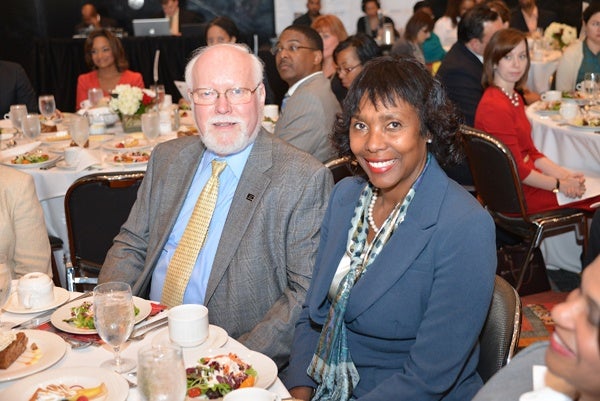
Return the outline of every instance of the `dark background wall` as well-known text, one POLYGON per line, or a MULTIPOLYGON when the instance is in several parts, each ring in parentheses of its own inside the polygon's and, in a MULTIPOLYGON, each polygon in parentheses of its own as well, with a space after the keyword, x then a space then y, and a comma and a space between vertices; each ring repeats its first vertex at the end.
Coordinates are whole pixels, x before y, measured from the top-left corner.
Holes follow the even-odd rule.
MULTIPOLYGON (((28 72, 35 38, 68 38, 72 36, 74 27, 80 20, 80 10, 82 5, 89 1, 77 0, 4 0, 0 17, 0 59, 15 61, 21 63, 28 72)), ((235 21, 243 34, 243 40, 251 44, 252 34, 259 34, 260 43, 268 43, 268 39, 274 35, 274 8, 272 0, 186 0, 180 0, 180 5, 201 15, 208 21, 218 15, 228 15, 235 21)), ((143 6, 137 10, 130 7, 127 0, 92 0, 88 2, 95 4, 101 15, 106 15, 117 20, 123 28, 131 33, 131 20, 137 18, 149 18, 161 11, 160 0, 143 0, 143 6)))

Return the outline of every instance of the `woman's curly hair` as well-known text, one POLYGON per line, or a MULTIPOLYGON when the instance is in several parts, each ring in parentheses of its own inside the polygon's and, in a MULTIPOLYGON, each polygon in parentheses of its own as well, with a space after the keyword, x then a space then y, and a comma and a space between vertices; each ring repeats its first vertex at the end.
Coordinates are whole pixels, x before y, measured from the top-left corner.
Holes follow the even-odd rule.
POLYGON ((462 159, 463 154, 459 130, 461 119, 454 106, 449 100, 440 82, 419 62, 411 58, 385 56, 373 59, 365 64, 363 69, 352 83, 348 93, 343 102, 343 110, 337 117, 331 139, 340 157, 349 156, 355 158, 350 149, 349 130, 352 117, 357 114, 361 102, 365 97, 376 107, 381 104, 385 107, 396 106, 399 99, 412 106, 418 113, 421 128, 420 135, 432 139, 427 148, 442 166, 459 163, 462 159))

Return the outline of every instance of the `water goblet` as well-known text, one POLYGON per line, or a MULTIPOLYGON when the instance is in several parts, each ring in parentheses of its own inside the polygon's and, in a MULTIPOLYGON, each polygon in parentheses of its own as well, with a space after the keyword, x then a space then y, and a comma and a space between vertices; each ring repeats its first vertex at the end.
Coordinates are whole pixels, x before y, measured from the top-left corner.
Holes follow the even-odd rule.
POLYGON ((120 282, 107 282, 94 287, 93 296, 94 322, 99 336, 108 344, 112 346, 114 351, 114 358, 104 362, 99 366, 110 369, 118 373, 126 372, 132 369, 136 366, 136 362, 131 359, 122 358, 120 355, 120 348, 122 344, 126 342, 132 332, 135 318, 134 311, 134 305, 130 286, 126 283, 120 282))
MULTIPOLYGON (((2 308, 7 301, 10 295, 11 289, 12 280, 11 276, 11 272, 7 262, 7 258, 5 254, 0 254, 0 308, 2 308)), ((9 329, 12 325, 12 323, 4 322, 6 323, 0 323, 0 329, 4 328, 9 329)))
POLYGON ((149 112, 141 115, 141 120, 142 130, 144 135, 148 140, 151 145, 153 145, 160 132, 160 125, 159 114, 156 112, 149 112))
POLYGON ((586 96, 589 100, 590 105, 595 105, 600 83, 600 74, 593 72, 586 72, 584 75, 584 85, 586 96))
POLYGON ((178 345, 168 342, 151 345, 147 345, 138 351, 138 371, 137 376, 140 393, 145 401, 184 401, 186 393, 186 373, 182 355, 182 350, 178 345))
POLYGON ((97 106, 99 102, 103 99, 104 95, 103 90, 100 88, 90 88, 88 91, 88 98, 90 106, 90 108, 93 107, 97 106))
POLYGON ((38 114, 28 114, 22 121, 22 129, 24 136, 32 142, 40 135, 41 130, 41 126, 40 119, 38 114))
POLYGON ((82 116, 75 116, 71 119, 70 128, 70 134, 74 142, 80 147, 84 147, 89 137, 89 126, 87 118, 82 116))
POLYGON ((41 95, 38 99, 38 104, 40 112, 46 120, 49 120, 54 114, 56 110, 56 106, 55 99, 53 95, 41 95))

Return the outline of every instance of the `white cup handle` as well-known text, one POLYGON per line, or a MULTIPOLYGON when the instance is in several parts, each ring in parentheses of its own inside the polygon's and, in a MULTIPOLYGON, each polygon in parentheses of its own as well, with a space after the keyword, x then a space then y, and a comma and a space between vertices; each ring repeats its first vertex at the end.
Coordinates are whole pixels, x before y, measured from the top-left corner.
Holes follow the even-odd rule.
POLYGON ((582 89, 582 84, 581 82, 576 84, 576 89, 577 91, 581 91, 582 89))
POLYGON ((4 114, 4 119, 10 119, 10 117, 9 113, 5 113, 7 114, 4 114))

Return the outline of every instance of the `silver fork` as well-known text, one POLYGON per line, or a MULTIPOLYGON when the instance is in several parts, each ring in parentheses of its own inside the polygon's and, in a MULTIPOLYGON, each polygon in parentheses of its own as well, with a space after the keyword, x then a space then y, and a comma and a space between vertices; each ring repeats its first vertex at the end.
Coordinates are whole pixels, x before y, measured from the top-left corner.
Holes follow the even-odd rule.
POLYGON ((140 341, 144 339, 147 334, 159 328, 161 328, 167 325, 169 321, 167 321, 162 322, 162 323, 152 327, 140 334, 130 337, 129 336, 129 340, 134 341, 140 341))

